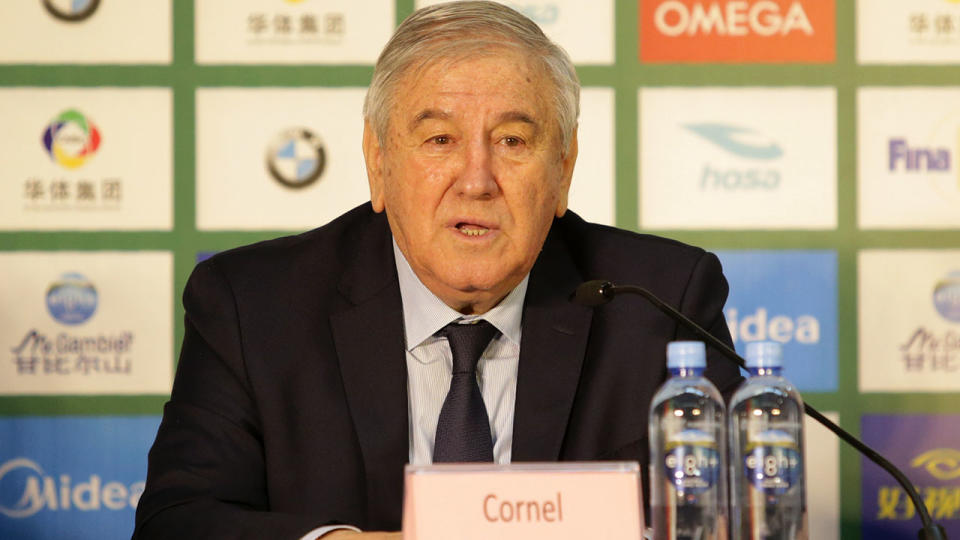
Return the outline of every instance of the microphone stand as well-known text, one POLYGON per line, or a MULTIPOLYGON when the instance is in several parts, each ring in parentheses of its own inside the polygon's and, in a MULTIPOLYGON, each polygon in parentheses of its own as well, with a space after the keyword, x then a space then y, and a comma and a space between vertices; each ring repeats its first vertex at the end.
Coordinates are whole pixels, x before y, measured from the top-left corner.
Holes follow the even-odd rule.
MULTIPOLYGON (((680 323, 686 328, 721 352, 723 356, 746 370, 745 362, 734 350, 681 313, 644 288, 630 285, 615 285, 610 281, 597 280, 582 283, 570 298, 583 305, 594 307, 611 301, 617 294, 624 293, 640 295, 662 312, 680 323)), ((917 510, 922 523, 922 528, 918 534, 919 540, 947 540, 946 532, 942 526, 933 522, 926 506, 910 481, 898 468, 870 447, 831 421, 804 400, 805 413, 817 421, 879 466, 893 476, 906 492, 917 510)))

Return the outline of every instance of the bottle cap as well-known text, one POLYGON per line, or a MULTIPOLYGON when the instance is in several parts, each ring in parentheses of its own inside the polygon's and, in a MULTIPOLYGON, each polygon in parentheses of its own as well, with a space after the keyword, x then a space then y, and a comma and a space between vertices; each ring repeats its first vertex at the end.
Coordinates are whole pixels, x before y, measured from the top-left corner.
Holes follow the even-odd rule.
POLYGON ((746 347, 746 366, 749 368, 782 368, 782 348, 780 343, 769 341, 749 342, 746 347))
POLYGON ((706 365, 705 352, 705 346, 703 342, 695 341, 675 341, 668 343, 667 349, 667 366, 669 369, 686 368, 704 368, 706 365))

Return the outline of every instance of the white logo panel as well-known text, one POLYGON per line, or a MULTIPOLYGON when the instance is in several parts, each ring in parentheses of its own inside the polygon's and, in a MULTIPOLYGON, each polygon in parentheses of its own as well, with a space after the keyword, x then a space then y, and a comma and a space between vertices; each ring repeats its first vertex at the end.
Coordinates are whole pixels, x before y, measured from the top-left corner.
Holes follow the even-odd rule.
POLYGON ((858 62, 864 64, 960 64, 960 3, 955 0, 857 0, 857 52, 858 62))
MULTIPOLYGON (((590 2, 579 0, 495 0, 522 13, 538 24, 547 36, 566 50, 575 64, 584 65, 608 65, 614 63, 614 2, 610 0, 597 0, 590 2)), ((441 3, 448 0, 417 0, 414 5, 418 8, 441 3)))
POLYGON ((134 0, 89 2, 70 2, 62 0, 6 0, 0 3, 0 63, 35 63, 126 64, 139 63, 166 64, 171 62, 172 48, 171 0, 134 0))
POLYGON ((723 229, 830 229, 836 227, 836 91, 831 88, 642 88, 640 92, 640 224, 641 228, 678 229, 716 228, 723 229))
POLYGON ((579 151, 570 191, 569 207, 586 220, 611 226, 615 225, 614 108, 614 91, 609 88, 584 88, 581 92, 581 112, 578 133, 579 151))
POLYGON ((170 390, 173 372, 172 329, 172 255, 167 252, 0 252, 0 265, 4 270, 4 280, 0 281, 0 338, 4 357, 0 365, 0 395, 167 394, 170 390))
POLYGON ((264 1, 260 0, 205 0, 195 3, 196 62, 202 64, 373 64, 392 33, 395 19, 394 0, 366 0, 362 2, 339 0, 264 1))
POLYGON ((960 391, 960 250, 867 250, 859 253, 859 371, 860 389, 867 392, 960 391))
POLYGON ((860 88, 858 95, 858 125, 859 227, 880 229, 901 228, 934 229, 960 227, 960 88, 860 88))
MULTIPOLYGON (((820 540, 838 540, 840 523, 839 512, 841 506, 839 498, 839 441, 837 436, 809 416, 805 416, 804 421, 806 480, 809 531, 808 538, 820 540)), ((821 412, 834 423, 839 423, 839 415, 834 412, 821 412)))
POLYGON ((363 122, 361 114, 365 88, 203 88, 197 90, 197 227, 201 230, 303 230, 321 225, 369 199, 369 191, 361 146, 363 122))
POLYGON ((172 226, 172 97, 169 88, 0 88, 0 117, 6 120, 0 139, 0 161, 4 164, 0 186, 0 230, 169 230, 172 226))

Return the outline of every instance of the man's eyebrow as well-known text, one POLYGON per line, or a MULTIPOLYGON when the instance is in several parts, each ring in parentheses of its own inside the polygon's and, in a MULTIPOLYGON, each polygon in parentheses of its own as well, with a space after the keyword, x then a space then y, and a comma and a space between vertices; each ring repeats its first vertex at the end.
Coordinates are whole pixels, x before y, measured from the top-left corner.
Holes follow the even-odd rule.
POLYGON ((529 124, 535 126, 539 124, 531 115, 521 111, 508 111, 501 114, 499 118, 500 123, 515 122, 519 122, 529 124))
POLYGON ((410 129, 412 130, 424 121, 434 119, 446 120, 450 118, 450 113, 448 112, 437 109, 424 109, 418 113, 410 123, 410 129))

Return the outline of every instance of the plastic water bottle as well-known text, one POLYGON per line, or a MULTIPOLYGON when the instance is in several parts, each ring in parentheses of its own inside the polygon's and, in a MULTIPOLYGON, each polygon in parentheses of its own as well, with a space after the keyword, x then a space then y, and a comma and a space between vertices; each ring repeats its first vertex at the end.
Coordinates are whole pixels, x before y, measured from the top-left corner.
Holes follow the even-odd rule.
POLYGON ((800 395, 792 384, 782 376, 782 354, 780 344, 773 342, 754 342, 747 345, 746 361, 750 376, 735 393, 730 403, 729 426, 731 457, 730 462, 731 540, 790 540, 807 538, 803 445, 803 430, 804 408, 800 395))
POLYGON ((654 538, 658 540, 725 540, 727 530, 725 467, 726 442, 725 412, 722 398, 715 386, 702 375, 706 365, 704 344, 700 342, 679 341, 669 343, 667 349, 667 366, 671 376, 654 396, 649 417, 651 504, 654 538))

